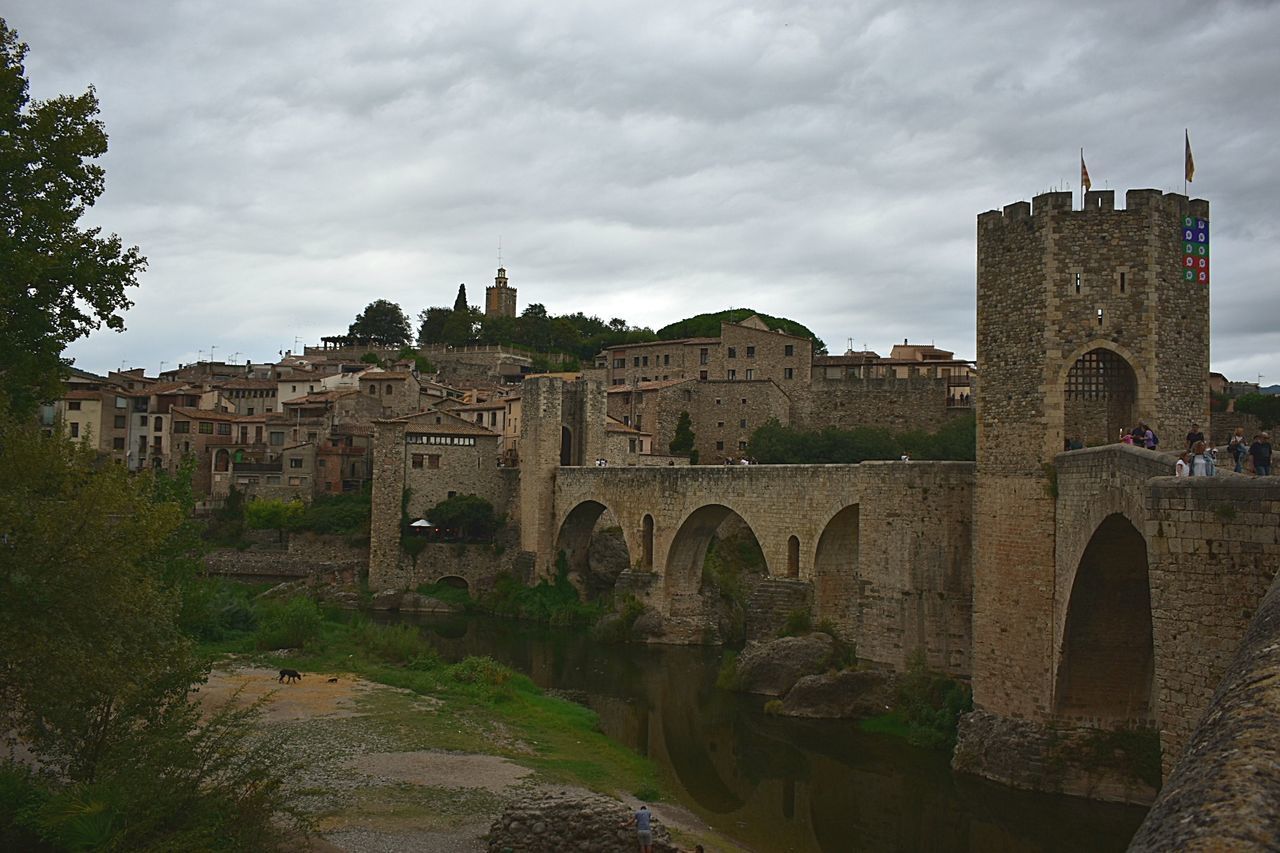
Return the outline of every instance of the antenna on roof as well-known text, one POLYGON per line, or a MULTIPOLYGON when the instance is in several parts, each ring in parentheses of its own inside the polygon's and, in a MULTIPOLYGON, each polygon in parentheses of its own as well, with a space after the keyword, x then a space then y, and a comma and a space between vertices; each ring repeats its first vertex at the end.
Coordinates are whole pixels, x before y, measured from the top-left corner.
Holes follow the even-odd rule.
POLYGON ((502 265, 502 250, 501 235, 499 235, 498 240, 498 265, 501 269, 502 265))

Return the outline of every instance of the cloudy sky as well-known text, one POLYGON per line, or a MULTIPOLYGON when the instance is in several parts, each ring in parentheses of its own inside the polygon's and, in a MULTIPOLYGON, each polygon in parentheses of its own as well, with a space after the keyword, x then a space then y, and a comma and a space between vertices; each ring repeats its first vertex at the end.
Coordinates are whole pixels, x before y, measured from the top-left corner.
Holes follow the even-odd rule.
POLYGON ((208 0, 8 0, 2 14, 31 47, 27 67, 36 98, 97 88, 108 133, 107 192, 89 217, 151 259, 122 334, 100 331, 71 349, 83 368, 165 367, 207 356, 274 359, 279 350, 337 333, 372 299, 391 298, 412 316, 429 305, 451 305, 459 281, 478 304, 497 267, 498 242, 520 301, 656 327, 704 311, 747 306, 807 324, 837 353, 852 342, 885 352, 895 340, 931 341, 973 357, 975 215, 1052 188, 1078 189, 1078 149, 1083 146, 1095 188, 1182 190, 1183 128, 1189 126, 1198 169, 1191 193, 1213 203, 1213 367, 1235 378, 1280 382, 1280 210, 1280 5, 1270 2, 985 3, 735 2, 285 2, 231 3, 208 0))

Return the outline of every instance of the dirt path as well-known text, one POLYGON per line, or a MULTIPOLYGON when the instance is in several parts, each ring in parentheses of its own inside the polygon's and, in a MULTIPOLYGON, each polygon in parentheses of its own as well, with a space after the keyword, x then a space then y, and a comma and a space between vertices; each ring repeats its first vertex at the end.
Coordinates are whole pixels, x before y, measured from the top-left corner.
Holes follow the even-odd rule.
MULTIPOLYGON (((277 670, 232 663, 215 669, 198 695, 203 704, 214 706, 233 699, 245 703, 263 700, 262 736, 277 745, 283 758, 297 764, 292 786, 296 804, 313 817, 318 836, 294 848, 301 853, 386 853, 408 850, 444 853, 480 853, 487 849, 482 839, 509 799, 545 790, 574 791, 563 784, 542 785, 531 770, 501 756, 433 750, 429 728, 421 724, 441 712, 443 701, 345 674, 307 673, 296 683, 280 684, 277 670)), ((657 805, 654 810, 668 827, 681 829, 705 843, 711 840, 707 827, 696 816, 677 805, 657 805)), ((709 843, 708 850, 742 850, 722 838, 723 846, 709 843)), ((499 731, 494 738, 512 746, 499 731)))

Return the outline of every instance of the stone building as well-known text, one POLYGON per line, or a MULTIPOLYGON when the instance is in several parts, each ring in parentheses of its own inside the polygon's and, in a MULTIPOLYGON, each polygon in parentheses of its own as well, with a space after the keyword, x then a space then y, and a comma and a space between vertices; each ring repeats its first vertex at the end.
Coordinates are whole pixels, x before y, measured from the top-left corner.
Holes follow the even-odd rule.
POLYGON ((505 268, 499 267, 494 285, 486 287, 485 315, 489 317, 516 317, 517 300, 516 289, 509 286, 505 268))
MULTIPOLYGON (((1153 190, 1130 190, 1123 210, 1115 209, 1113 191, 1087 192, 1083 211, 1073 210, 1071 193, 1048 193, 979 215, 977 225, 977 355, 983 389, 1000 389, 979 394, 975 525, 974 697, 977 707, 1003 717, 1051 720, 1065 696, 1054 689, 1055 647, 1044 638, 1054 637, 1055 538, 1055 498, 1050 466, 1067 439, 1076 437, 1091 445, 1109 442, 1142 419, 1169 439, 1185 432, 1190 420, 1208 424, 1209 286, 1184 276, 1184 222, 1208 221, 1209 203, 1153 190)), ((1146 614, 1132 632, 1133 643, 1152 643, 1146 577, 1100 604, 1108 612, 1146 614)), ((1133 621, 1117 615, 1117 626, 1133 621)))
POLYGON ((772 380, 784 387, 809 380, 813 343, 808 339, 770 330, 760 318, 753 315, 739 323, 722 322, 720 338, 694 338, 615 346, 607 349, 600 355, 611 386, 634 385, 645 382, 692 379, 711 380, 772 380))
POLYGON ((382 417, 387 418, 399 417, 421 411, 421 402, 420 385, 417 378, 411 371, 401 371, 369 370, 359 376, 359 391, 370 399, 376 399, 382 407, 382 417))

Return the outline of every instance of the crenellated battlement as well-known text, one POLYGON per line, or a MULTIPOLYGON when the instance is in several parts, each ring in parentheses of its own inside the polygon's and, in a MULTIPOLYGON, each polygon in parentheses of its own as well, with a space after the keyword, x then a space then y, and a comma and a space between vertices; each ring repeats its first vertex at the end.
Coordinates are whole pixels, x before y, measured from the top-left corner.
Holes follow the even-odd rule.
POLYGON ((1016 223, 1033 224, 1037 221, 1061 216, 1083 218, 1101 213, 1122 214, 1150 214, 1155 210, 1177 216, 1209 217, 1209 201, 1189 197, 1176 193, 1165 193, 1156 189, 1131 189, 1125 193, 1125 207, 1115 207, 1115 190, 1091 190, 1086 192, 1082 210, 1075 209, 1075 196, 1070 192, 1048 192, 1035 196, 1030 202, 1020 201, 978 215, 979 229, 1007 226, 1016 223))

